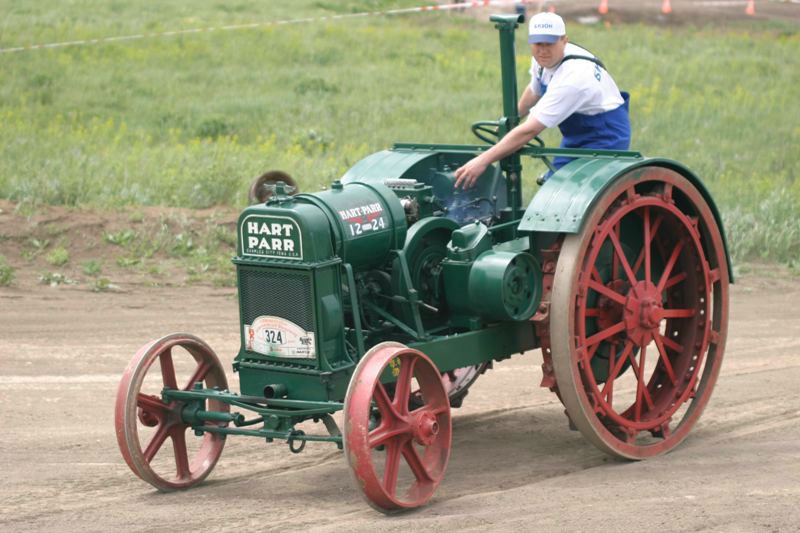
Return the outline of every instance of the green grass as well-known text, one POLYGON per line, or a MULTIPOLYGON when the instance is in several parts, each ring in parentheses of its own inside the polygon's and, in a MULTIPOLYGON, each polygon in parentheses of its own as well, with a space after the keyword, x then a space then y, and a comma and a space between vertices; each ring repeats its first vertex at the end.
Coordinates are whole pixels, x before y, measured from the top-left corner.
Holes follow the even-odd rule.
MULTIPOLYGON (((217 204, 244 205, 248 182, 267 169, 289 171, 307 192, 326 186, 358 160, 397 141, 473 142, 468 127, 475 120, 496 118, 501 113, 496 29, 489 23, 447 14, 371 17, 149 39, 120 43, 0 55, 0 195, 25 204, 162 205, 205 207, 217 204)), ((723 210, 735 259, 763 258, 792 263, 800 258, 800 98, 800 30, 789 25, 767 24, 721 28, 658 28, 636 25, 583 27, 572 23, 570 36, 602 57, 620 85, 632 93, 633 149, 682 161, 705 180, 723 210)), ((34 43, 253 22, 416 5, 414 0, 390 1, 220 3, 197 6, 182 0, 159 2, 1 2, 0 47, 34 43)), ((200 273, 206 263, 192 241, 167 243, 173 254, 199 258, 191 268, 200 273)), ((525 37, 519 32, 519 83, 528 81, 525 37)), ((105 238, 125 248, 138 237, 123 233, 105 238)), ((528 184, 540 170, 536 165, 526 164, 528 184)), ((557 145, 559 135, 548 131, 544 139, 557 145)))

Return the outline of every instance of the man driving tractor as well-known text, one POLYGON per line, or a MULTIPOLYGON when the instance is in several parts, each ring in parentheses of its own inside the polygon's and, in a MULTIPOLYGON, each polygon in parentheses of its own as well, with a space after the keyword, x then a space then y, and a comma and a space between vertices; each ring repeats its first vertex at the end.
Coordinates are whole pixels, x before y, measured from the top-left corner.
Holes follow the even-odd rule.
MULTIPOLYGON (((617 150, 627 150, 630 144, 631 132, 628 112, 629 94, 621 92, 601 61, 588 51, 569 42, 563 19, 557 14, 544 12, 532 17, 529 27, 529 41, 532 55, 531 82, 524 90, 518 102, 519 116, 528 118, 511 131, 493 147, 456 170, 456 187, 471 188, 488 166, 519 149, 547 128, 558 126, 562 134, 561 148, 587 148, 617 150)), ((556 157, 553 162, 556 170, 570 162, 574 158, 556 157)), ((544 175, 543 179, 549 178, 551 171, 544 175)))

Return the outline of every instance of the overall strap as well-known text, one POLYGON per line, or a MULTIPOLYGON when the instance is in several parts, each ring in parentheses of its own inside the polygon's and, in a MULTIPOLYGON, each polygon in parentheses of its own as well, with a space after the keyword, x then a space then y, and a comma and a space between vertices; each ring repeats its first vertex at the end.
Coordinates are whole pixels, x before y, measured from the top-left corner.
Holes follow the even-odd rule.
MULTIPOLYGON (((591 57, 580 55, 571 54, 563 57, 562 61, 555 67, 556 71, 565 61, 572 60, 584 60, 589 61, 594 63, 602 68, 607 71, 607 69, 604 64, 601 60, 595 57, 591 57)), ((543 74, 543 67, 539 65, 538 78, 541 79, 543 74)))
POLYGON ((565 62, 565 61, 578 59, 582 60, 586 60, 592 62, 596 64, 605 70, 607 69, 602 61, 597 58, 579 55, 566 55, 559 64, 559 66, 565 62))

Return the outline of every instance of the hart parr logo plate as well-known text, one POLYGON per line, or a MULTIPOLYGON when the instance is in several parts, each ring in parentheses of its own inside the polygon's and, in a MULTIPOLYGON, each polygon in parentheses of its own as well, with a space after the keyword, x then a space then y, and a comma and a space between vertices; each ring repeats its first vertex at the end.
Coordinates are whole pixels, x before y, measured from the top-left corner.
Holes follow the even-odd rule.
POLYGON ((339 210, 338 213, 348 229, 351 237, 356 237, 361 235, 386 229, 387 222, 382 205, 378 202, 339 210))
POLYGON ((249 215, 242 220, 239 230, 241 242, 242 256, 248 256, 294 260, 303 260, 302 237, 297 222, 288 217, 257 215, 249 215))
POLYGON ((254 320, 252 325, 243 325, 245 349, 252 352, 277 357, 303 359, 312 359, 316 357, 315 346, 315 332, 308 332, 293 322, 279 317, 271 316, 260 316, 254 320))

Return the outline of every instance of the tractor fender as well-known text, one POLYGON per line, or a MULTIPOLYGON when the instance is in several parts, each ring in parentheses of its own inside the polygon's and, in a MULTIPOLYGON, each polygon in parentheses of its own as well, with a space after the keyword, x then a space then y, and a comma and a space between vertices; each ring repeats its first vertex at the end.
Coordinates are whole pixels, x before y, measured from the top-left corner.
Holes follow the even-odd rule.
POLYGON ((626 159, 594 159, 586 158, 573 161, 552 175, 543 185, 528 205, 518 229, 525 232, 536 232, 576 234, 580 232, 585 219, 597 203, 602 195, 615 180, 637 169, 645 167, 661 167, 677 172, 693 184, 701 194, 711 210, 722 237, 730 279, 733 283, 733 272, 723 223, 718 209, 711 195, 701 179, 681 163, 664 158, 626 159))

